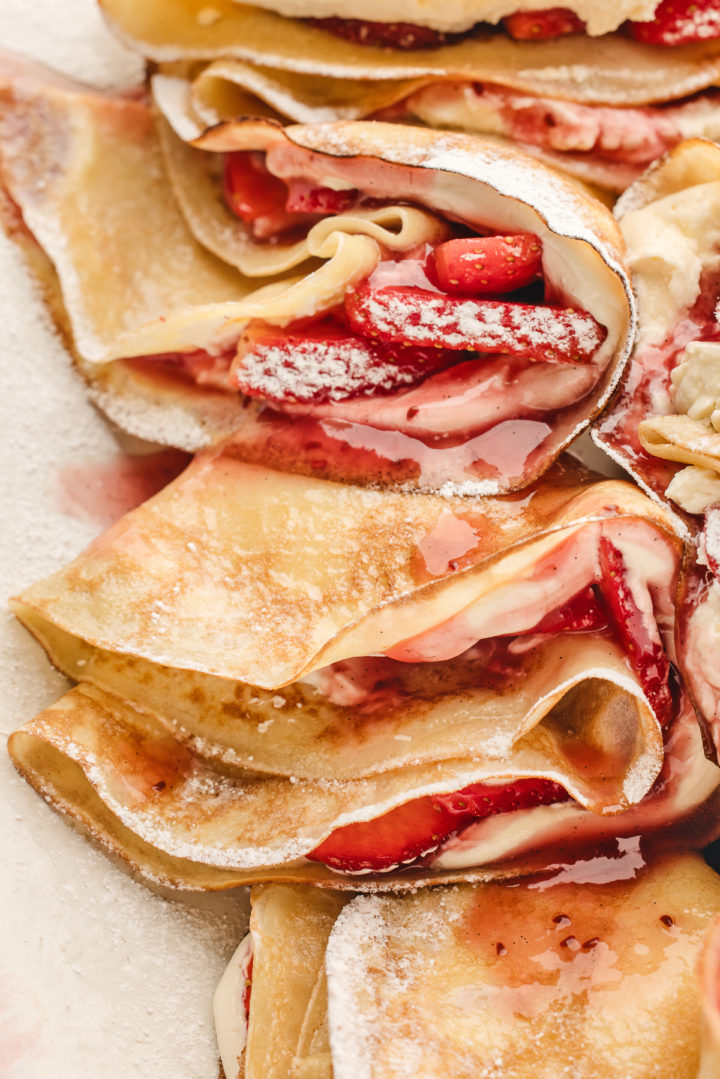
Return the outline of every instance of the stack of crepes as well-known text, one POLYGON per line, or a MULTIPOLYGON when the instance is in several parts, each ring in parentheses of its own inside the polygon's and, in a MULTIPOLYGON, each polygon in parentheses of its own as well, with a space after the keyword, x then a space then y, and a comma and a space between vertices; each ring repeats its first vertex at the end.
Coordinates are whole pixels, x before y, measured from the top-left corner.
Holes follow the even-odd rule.
POLYGON ((647 165, 684 138, 720 135, 720 7, 715 0, 571 0, 564 6, 550 8, 540 0, 373 0, 359 9, 349 0, 261 0, 251 5, 228 0, 100 0, 111 27, 157 65, 152 88, 160 107, 185 137, 192 138, 221 121, 242 114, 278 116, 301 122, 370 118, 386 118, 472 132, 515 143, 554 166, 613 192, 622 191, 647 165))
POLYGON ((618 229, 603 207, 522 154, 464 136, 370 123, 282 127, 268 121, 238 120, 209 133, 203 151, 182 143, 138 96, 103 96, 9 59, 4 64, 0 114, 0 175, 5 192, 5 217, 38 269, 95 399, 117 423, 139 435, 192 451, 230 434, 246 459, 326 478, 439 489, 449 482, 481 495, 521 488, 539 476, 607 402, 629 353, 635 322, 618 229))
POLYGON ((353 899, 276 883, 253 888, 250 933, 236 951, 215 995, 215 1016, 225 1075, 258 1079, 369 1079, 374 1076, 539 1076, 652 1076, 656 1079, 714 1079, 720 1066, 718 942, 720 924, 712 918, 720 900, 720 880, 696 854, 668 856, 611 883, 553 871, 509 885, 498 883, 420 891, 405 897, 360 896, 353 899), (702 949, 700 978, 695 970, 702 949))
MULTIPOLYGON (((329 949, 329 1042, 324 1033, 322 959, 290 1004, 310 1074, 352 1075, 359 1037, 344 1026, 350 992, 377 998, 402 983, 419 941, 432 946, 431 920, 453 933, 478 902, 506 910, 514 934, 522 907, 538 925, 547 912, 535 892, 584 907, 583 891, 555 892, 565 879, 613 878, 595 906, 668 902, 645 945, 656 959, 610 963, 625 937, 563 933, 557 945, 580 959, 557 990, 572 1006, 607 973, 628 994, 646 972, 655 1017, 686 999, 682 1031, 666 1054, 651 1022, 624 1039, 619 1075, 650 1077, 655 1061, 697 1060, 699 998, 686 994, 701 929, 720 908, 716 879, 693 856, 679 860, 667 850, 702 847, 718 835, 720 798, 716 715, 684 674, 702 665, 704 641, 677 634, 676 598, 692 606, 693 570, 672 514, 630 485, 591 474, 559 453, 609 401, 633 343, 634 309, 618 232, 605 208, 519 152, 458 135, 363 122, 284 128, 267 120, 225 122, 189 147, 137 95, 101 96, 18 63, 6 65, 0 101, 0 173, 5 221, 37 269, 95 400, 129 430, 200 452, 180 477, 101 536, 70 566, 18 596, 13 609, 76 687, 10 738, 13 762, 44 797, 151 881, 199 890, 270 881, 322 884, 339 895, 303 893, 309 923, 330 929, 349 892, 412 892, 421 884, 450 884, 450 890, 351 902, 337 923, 350 933, 329 949), (383 969, 385 990, 353 983, 341 960, 351 940, 382 943, 379 918, 403 926, 418 917, 426 929, 397 960, 369 955, 368 969, 383 969)), ((502 1052, 490 1042, 469 1057, 467 1029, 454 1023, 426 1075, 503 1074, 502 1052)), ((477 1011, 463 952, 448 950, 448 993, 407 1004, 416 1055, 431 1006, 477 1011)), ((474 968, 471 979, 499 1015, 528 986, 523 955, 499 987, 474 968)), ((403 1048, 390 1064, 363 1063, 366 1075, 407 1075, 403 1048)), ((552 916, 594 926, 601 914, 572 909, 552 916)), ((259 992, 249 1030, 270 1030, 259 992)), ((270 1040, 254 1051, 258 1076, 276 1051, 270 1040)), ((537 1074, 537 1054, 524 1051, 517 1075, 537 1074)), ((498 960, 512 953, 504 934, 491 942, 498 960)), ((543 1024, 557 995, 539 995, 543 1024)))

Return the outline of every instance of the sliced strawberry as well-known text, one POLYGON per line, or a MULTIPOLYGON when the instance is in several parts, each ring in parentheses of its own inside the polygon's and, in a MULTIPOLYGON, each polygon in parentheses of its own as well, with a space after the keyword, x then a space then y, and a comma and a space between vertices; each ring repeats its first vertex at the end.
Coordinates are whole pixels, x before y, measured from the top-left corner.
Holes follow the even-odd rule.
POLYGON ((569 9, 561 7, 555 7, 548 9, 532 12, 519 12, 506 17, 502 20, 504 27, 510 36, 517 40, 544 40, 575 33, 583 33, 586 28, 585 23, 569 9))
POLYGON ((565 604, 550 612, 530 630, 528 634, 543 633, 579 632, 594 631, 601 632, 609 627, 607 613, 598 601, 594 588, 590 586, 578 593, 565 604))
POLYGON ((476 784, 451 794, 431 796, 414 799, 369 822, 348 825, 335 831, 307 857, 335 869, 348 872, 385 871, 411 863, 437 850, 446 839, 471 823, 496 814, 567 800, 569 796, 562 786, 545 779, 526 779, 504 786, 476 784))
POLYGON ((626 651, 630 663, 640 681, 646 696, 661 725, 667 726, 673 718, 675 707, 670 682, 671 674, 669 661, 658 638, 648 630, 642 613, 637 606, 627 582, 627 574, 623 555, 604 535, 600 541, 601 590, 613 628, 626 651))
POLYGON ((304 220, 304 216, 287 213, 286 206, 288 189, 284 181, 270 173, 266 167, 264 153, 251 151, 238 151, 225 155, 224 190, 227 203, 236 215, 249 227, 256 238, 267 238, 289 229, 304 220))
POLYGON ((318 27, 355 44, 402 50, 412 50, 428 48, 436 48, 460 38, 461 34, 440 32, 431 28, 403 22, 383 22, 331 17, 306 20, 318 27))
POLYGON ((630 34, 637 40, 648 44, 664 46, 676 46, 697 41, 720 38, 720 3, 716 0, 661 0, 651 21, 629 21, 625 24, 630 34))
POLYGON ((463 357, 454 351, 442 349, 379 345, 355 334, 338 323, 326 320, 313 325, 281 328, 257 322, 250 325, 243 335, 230 375, 230 382, 248 396, 259 396, 278 403, 336 401, 359 395, 392 390, 400 386, 417 383, 432 373, 459 362, 463 357))
POLYGON ((252 980, 254 960, 254 955, 251 955, 247 965, 245 976, 245 980, 242 999, 242 1005, 246 1016, 249 1016, 252 987, 252 980))
POLYGON ((342 213, 356 201, 359 195, 358 190, 336 190, 326 187, 320 187, 307 181, 294 179, 289 181, 287 199, 285 207, 288 212, 296 212, 314 215, 330 215, 342 213))
POLYGON ((442 295, 418 288, 397 286, 373 288, 365 282, 346 293, 345 309, 351 327, 359 333, 383 343, 396 343, 408 346, 432 347, 504 354, 549 362, 580 363, 590 359, 604 339, 607 331, 589 314, 568 308, 546 307, 500 301, 464 299, 442 295))
POLYGON ((485 296, 503 294, 523 287, 540 277, 542 266, 542 248, 540 239, 535 235, 527 233, 505 236, 460 238, 441 243, 434 248, 428 259, 430 274, 445 292, 485 296))

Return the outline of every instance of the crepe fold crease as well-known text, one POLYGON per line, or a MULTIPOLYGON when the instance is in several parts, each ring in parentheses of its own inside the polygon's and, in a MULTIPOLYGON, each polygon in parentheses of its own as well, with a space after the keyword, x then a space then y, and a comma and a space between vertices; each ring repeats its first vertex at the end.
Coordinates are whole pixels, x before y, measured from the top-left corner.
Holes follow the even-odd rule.
POLYGON ((483 822, 487 833, 415 874, 434 879, 438 871, 494 873, 498 863, 552 841, 570 822, 573 833, 615 834, 644 820, 675 824, 707 801, 717 784, 715 766, 704 760, 693 710, 684 702, 667 746, 645 692, 617 639, 610 632, 534 634, 527 632, 597 580, 601 546, 610 541, 627 562, 626 583, 657 634, 656 618, 666 638, 680 551, 664 515, 633 488, 617 482, 596 483, 575 465, 559 465, 524 498, 470 500, 374 491, 278 473, 237 460, 230 445, 199 457, 165 490, 112 527, 69 566, 14 600, 14 609, 59 668, 81 684, 10 738, 14 763, 38 789, 154 878, 206 888, 264 878, 311 879, 348 886, 346 879, 305 858, 334 831, 354 822, 369 821, 413 800, 482 783, 500 784, 535 778, 560 783, 573 800, 507 815, 515 829, 504 830, 502 813, 483 822), (672 754, 691 760, 678 804, 672 754))
POLYGON ((214 127, 199 142, 203 150, 186 144, 165 120, 154 118, 142 95, 105 96, 11 59, 2 73, 0 96, 0 178, 6 197, 6 228, 26 249, 96 401, 122 428, 191 451, 236 433, 237 452, 282 468, 357 482, 407 483, 427 490, 473 482, 479 494, 519 488, 536 478, 609 399, 629 352, 634 314, 620 236, 605 208, 550 171, 516 151, 468 136, 376 123, 281 126, 261 117, 214 127), (472 358, 438 372, 416 374, 416 382, 355 388, 350 374, 334 375, 329 399, 315 399, 302 380, 317 377, 314 368, 287 376, 279 404, 264 381, 251 399, 241 395, 235 373, 248 327, 284 328, 305 319, 330 317, 359 282, 365 282, 382 260, 403 259, 450 236, 458 223, 482 234, 528 232, 540 238, 544 280, 553 302, 596 320, 600 342, 587 363, 532 362, 508 386, 504 411, 497 415, 485 388, 487 357, 481 351, 452 353, 472 358), (359 190, 359 202, 343 212, 306 216, 301 232, 258 240, 223 201, 223 154, 239 151, 259 155, 274 176, 341 191, 359 190), (497 449, 501 438, 515 449, 497 449))
POLYGON ((450 1074, 461 1079, 501 1072, 519 1079, 555 1077, 571 1059, 578 1075, 611 1074, 619 1071, 629 1079, 710 1079, 717 1056, 717 913, 720 908, 719 878, 698 855, 683 853, 656 858, 646 864, 631 842, 613 858, 580 860, 522 882, 459 885, 398 896, 358 896, 330 907, 327 895, 283 884, 253 888, 250 932, 231 962, 216 995, 216 1028, 228 1079, 320 1075, 333 1079, 402 1079, 410 1069, 423 1076, 450 1074), (253 955, 249 999, 227 991, 238 982, 240 956, 253 955), (244 1037, 242 1055, 234 1051, 244 1037))

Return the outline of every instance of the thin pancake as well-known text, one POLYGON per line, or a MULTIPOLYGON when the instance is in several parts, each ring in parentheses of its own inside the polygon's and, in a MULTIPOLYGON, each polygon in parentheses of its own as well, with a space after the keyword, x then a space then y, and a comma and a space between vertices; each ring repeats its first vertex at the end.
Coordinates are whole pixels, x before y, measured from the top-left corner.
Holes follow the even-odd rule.
MULTIPOLYGON (((643 104, 682 97, 714 84, 720 70, 720 41, 707 41, 660 51, 613 33, 598 40, 581 35, 540 42, 516 42, 503 35, 483 35, 434 49, 406 52, 356 45, 302 21, 226 0, 213 3, 214 19, 203 20, 204 0, 182 0, 169 8, 167 0, 103 0, 101 5, 113 28, 130 44, 155 61, 237 59, 297 74, 298 97, 307 96, 302 75, 369 80, 405 80, 408 92, 419 83, 441 78, 498 83, 525 91, 598 104, 619 105, 643 104), (569 68, 574 77, 568 81, 569 68)), ((358 98, 374 91, 358 89, 358 98)))
POLYGON ((626 1079, 696 1079, 700 1042, 700 1002, 694 969, 704 933, 720 908, 720 880, 697 855, 675 855, 646 866, 607 862, 598 880, 592 861, 559 871, 556 877, 508 887, 498 884, 420 892, 408 897, 357 897, 337 919, 328 946, 329 1016, 334 1079, 396 1079, 407 1074, 464 1078, 500 1074, 517 1079, 553 1079, 560 1074, 621 1075, 626 1079))

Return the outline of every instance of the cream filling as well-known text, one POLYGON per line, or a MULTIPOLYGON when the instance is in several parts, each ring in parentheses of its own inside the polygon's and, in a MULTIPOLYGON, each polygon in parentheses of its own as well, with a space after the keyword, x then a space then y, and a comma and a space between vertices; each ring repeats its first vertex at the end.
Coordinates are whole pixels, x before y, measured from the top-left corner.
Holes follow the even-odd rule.
MULTIPOLYGON (((529 12, 548 9, 548 0, 434 0, 365 0, 360 12, 354 0, 254 0, 254 5, 293 17, 334 17, 384 22, 401 22, 430 27, 443 32, 463 32, 481 21, 496 23, 506 16, 520 11, 529 12)), ((600 35, 616 30, 626 19, 651 20, 660 0, 605 0, 600 4, 595 0, 566 0, 562 6, 568 8, 587 24, 587 32, 592 35, 600 35)))
POLYGON ((695 465, 690 465, 677 472, 666 488, 666 495, 687 512, 695 514, 703 513, 709 506, 720 501, 720 473, 714 470, 695 465))
POLYGON ((479 640, 525 633, 552 611, 601 578, 598 552, 601 535, 606 535, 622 555, 626 570, 626 583, 643 618, 644 627, 652 639, 658 638, 658 620, 666 631, 672 625, 672 608, 666 596, 676 569, 676 553, 672 544, 644 522, 634 520, 585 526, 538 561, 518 568, 519 572, 504 578, 467 609, 419 635, 402 640, 388 648, 386 654, 405 662, 439 662, 460 655, 479 640))
POLYGON ((511 137, 553 152, 607 155, 610 163, 645 165, 682 139, 699 137, 720 140, 720 107, 715 99, 706 96, 669 108, 628 108, 595 106, 526 94, 497 86, 486 86, 479 94, 471 83, 433 84, 411 96, 405 104, 409 113, 431 127, 448 127, 467 131, 511 137))
POLYGON ((639 309, 639 329, 636 348, 659 345, 699 297, 702 272, 720 271, 720 215, 716 212, 720 199, 720 181, 711 181, 678 191, 637 210, 626 213, 619 222, 628 246, 628 261, 632 271, 639 309))
POLYGON ((217 1042, 226 1079, 242 1079, 242 1058, 247 1042, 249 1018, 243 1003, 249 968, 253 953, 252 937, 249 933, 241 942, 232 957, 216 989, 213 999, 213 1013, 217 1042))
POLYGON ((692 419, 708 421, 715 431, 720 431, 720 342, 702 341, 694 341, 687 345, 671 375, 673 387, 672 396, 676 412, 688 415, 692 419))

